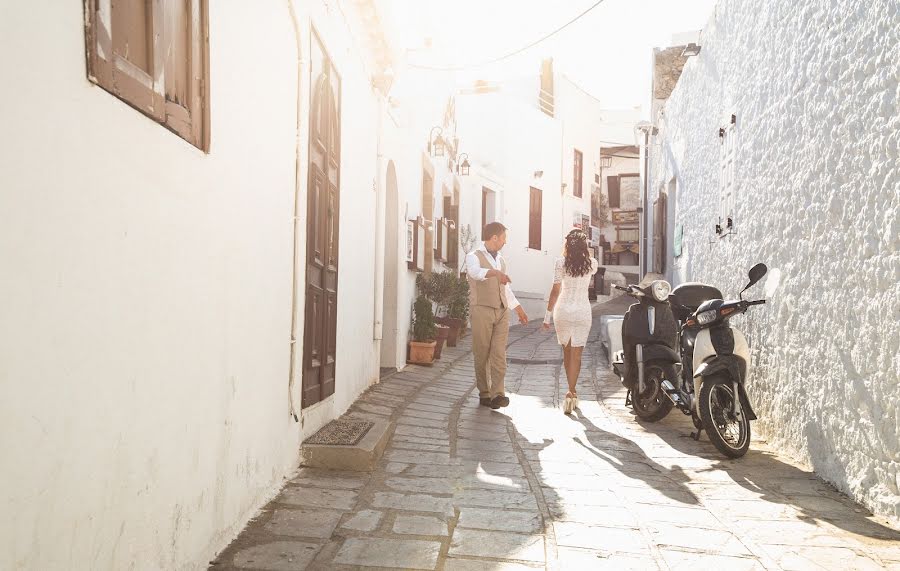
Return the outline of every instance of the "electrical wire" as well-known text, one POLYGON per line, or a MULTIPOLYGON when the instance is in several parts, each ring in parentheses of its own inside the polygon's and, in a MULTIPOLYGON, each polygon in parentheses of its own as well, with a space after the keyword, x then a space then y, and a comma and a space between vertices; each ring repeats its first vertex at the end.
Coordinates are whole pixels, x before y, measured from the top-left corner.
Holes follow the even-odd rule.
POLYGON ((408 64, 409 67, 419 69, 434 71, 462 71, 470 68, 481 67, 499 62, 508 59, 533 47, 545 41, 560 32, 574 23, 602 4, 606 0, 599 0, 582 12, 566 23, 540 38, 522 47, 498 57, 478 63, 458 66, 450 66, 444 67, 413 64, 408 64))

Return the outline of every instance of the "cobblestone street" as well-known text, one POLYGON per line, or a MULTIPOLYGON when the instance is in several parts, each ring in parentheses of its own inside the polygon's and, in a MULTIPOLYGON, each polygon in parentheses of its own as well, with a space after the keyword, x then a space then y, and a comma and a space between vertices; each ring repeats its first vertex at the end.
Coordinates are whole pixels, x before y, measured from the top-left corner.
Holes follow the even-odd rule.
POLYGON ((477 405, 468 335, 431 368, 410 366, 370 389, 354 405, 348 417, 390 419, 395 427, 387 449, 374 473, 341 473, 303 468, 214 563, 210 569, 353 569, 369 567, 458 570, 593 569, 900 569, 900 533, 757 440, 742 460, 726 462, 706 439, 691 440, 691 420, 675 411, 658 425, 639 425, 624 405, 623 389, 610 373, 599 344, 599 318, 595 320, 579 383, 580 410, 568 418, 560 410, 566 386, 555 336, 540 332, 539 322, 511 328, 507 380, 511 406, 495 411, 477 405))

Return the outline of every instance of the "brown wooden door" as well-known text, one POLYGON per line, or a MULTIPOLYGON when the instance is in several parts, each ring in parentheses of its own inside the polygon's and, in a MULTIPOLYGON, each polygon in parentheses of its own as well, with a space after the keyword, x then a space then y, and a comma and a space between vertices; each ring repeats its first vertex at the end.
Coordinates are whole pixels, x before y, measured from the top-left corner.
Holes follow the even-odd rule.
POLYGON ((302 385, 302 407, 308 407, 334 394, 335 386, 338 277, 340 182, 340 79, 318 38, 314 34, 311 56, 311 90, 309 174, 307 212, 307 248, 304 347, 304 363, 302 385))
POLYGON ((541 250, 542 210, 542 194, 540 189, 530 187, 529 214, 529 249, 541 250))

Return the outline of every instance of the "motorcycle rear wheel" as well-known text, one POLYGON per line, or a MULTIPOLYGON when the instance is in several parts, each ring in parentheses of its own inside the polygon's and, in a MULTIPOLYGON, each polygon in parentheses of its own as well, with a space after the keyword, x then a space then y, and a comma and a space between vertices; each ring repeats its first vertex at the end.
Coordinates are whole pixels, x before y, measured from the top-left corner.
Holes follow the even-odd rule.
POLYGON ((672 364, 654 361, 650 361, 645 364, 644 371, 644 392, 638 392, 637 382, 632 391, 632 404, 635 414, 642 420, 649 422, 656 422, 667 416, 673 407, 673 403, 665 393, 661 384, 663 380, 667 379, 675 385, 677 381, 675 368, 672 364))
POLYGON ((700 396, 699 408, 703 426, 715 447, 723 454, 731 458, 740 458, 749 450, 751 435, 749 420, 738 399, 738 405, 741 411, 740 418, 735 418, 733 410, 733 404, 735 397, 731 378, 724 376, 716 376, 703 380, 700 396))

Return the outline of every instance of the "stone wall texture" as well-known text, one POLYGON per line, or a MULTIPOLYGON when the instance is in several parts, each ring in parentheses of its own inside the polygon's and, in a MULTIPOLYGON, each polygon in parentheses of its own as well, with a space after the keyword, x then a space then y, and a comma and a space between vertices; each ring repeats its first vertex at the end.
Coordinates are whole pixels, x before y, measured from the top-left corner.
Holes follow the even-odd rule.
MULTIPOLYGON (((900 518, 900 196, 900 4, 895 0, 826 0, 787 2, 776 0, 720 0, 702 35, 702 53, 688 62, 676 88, 655 121, 660 131, 651 141, 650 198, 665 190, 676 204, 674 222, 684 227, 684 251, 674 261, 670 244, 668 275, 676 282, 699 280, 715 284, 728 296, 737 296, 751 264, 761 261, 782 278, 767 304, 734 321, 751 338, 753 359, 748 390, 759 418, 753 429, 815 469, 817 473, 879 514, 900 518), (719 128, 727 125, 735 114, 735 233, 722 238, 713 233, 719 214, 719 128)), ((748 297, 762 297, 764 287, 755 285, 748 297)))

